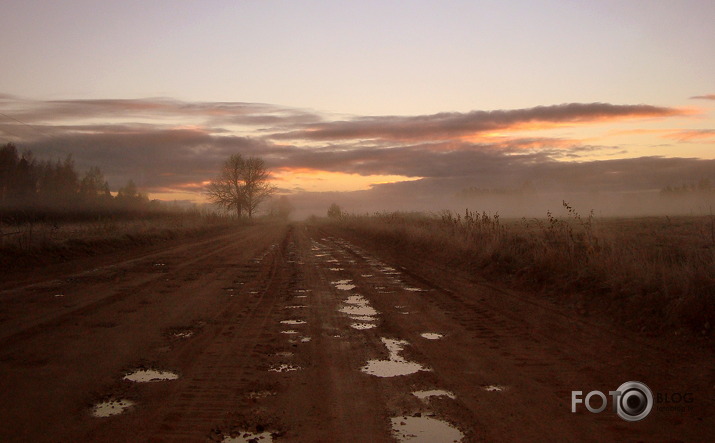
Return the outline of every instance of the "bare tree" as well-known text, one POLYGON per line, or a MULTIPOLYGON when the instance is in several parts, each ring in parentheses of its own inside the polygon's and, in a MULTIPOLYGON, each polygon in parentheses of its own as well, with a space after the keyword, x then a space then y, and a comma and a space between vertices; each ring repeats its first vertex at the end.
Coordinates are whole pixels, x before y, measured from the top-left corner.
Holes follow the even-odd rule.
POLYGON ((245 210, 250 219, 258 205, 275 192, 275 188, 268 183, 269 173, 263 160, 257 157, 250 157, 245 159, 239 154, 235 154, 227 159, 218 178, 210 183, 207 187, 207 193, 210 201, 228 210, 235 210, 239 218, 245 210))

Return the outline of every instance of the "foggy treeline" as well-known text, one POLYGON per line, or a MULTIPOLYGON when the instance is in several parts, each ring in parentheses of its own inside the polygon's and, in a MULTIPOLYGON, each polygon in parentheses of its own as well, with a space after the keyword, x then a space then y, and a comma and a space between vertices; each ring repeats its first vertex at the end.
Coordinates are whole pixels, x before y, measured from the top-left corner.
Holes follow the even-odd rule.
POLYGON ((128 213, 143 210, 158 209, 158 202, 150 202, 146 194, 139 192, 134 182, 130 180, 113 195, 110 191, 109 185, 99 167, 93 167, 82 174, 76 170, 73 159, 69 156, 63 160, 38 160, 29 152, 19 153, 15 144, 9 143, 0 148, 0 215, 7 221, 22 221, 26 219, 66 217, 71 216, 75 218, 87 215, 128 213))

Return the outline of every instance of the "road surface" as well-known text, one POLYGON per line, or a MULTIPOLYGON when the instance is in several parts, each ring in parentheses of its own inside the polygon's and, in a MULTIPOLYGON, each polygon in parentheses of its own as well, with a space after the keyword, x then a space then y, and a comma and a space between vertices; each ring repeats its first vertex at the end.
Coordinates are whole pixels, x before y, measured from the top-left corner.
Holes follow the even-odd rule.
MULTIPOLYGON (((679 343, 676 338, 644 337, 577 316, 534 295, 522 294, 451 271, 446 265, 393 254, 332 229, 297 224, 252 226, 163 246, 126 251, 19 274, 0 283, 0 441, 242 441, 238 438, 293 442, 381 442, 421 435, 428 441, 604 441, 707 441, 715 435, 713 408, 715 377, 713 353, 701 344, 679 343), (589 413, 581 403, 572 414, 572 391, 613 390, 631 379, 645 383, 657 394, 691 394, 675 404, 655 401, 652 412, 639 422, 624 421, 609 406, 601 413, 589 413), (124 378, 139 370, 161 371, 153 378, 171 378, 138 383, 124 378)), ((590 405, 600 407, 597 397, 590 405)))

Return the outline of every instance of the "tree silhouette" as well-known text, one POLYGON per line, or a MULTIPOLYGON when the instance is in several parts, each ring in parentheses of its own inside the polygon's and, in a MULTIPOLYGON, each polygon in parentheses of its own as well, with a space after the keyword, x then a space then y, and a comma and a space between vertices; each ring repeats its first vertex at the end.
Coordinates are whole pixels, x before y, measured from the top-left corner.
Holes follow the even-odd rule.
POLYGON ((275 192, 275 188, 268 183, 269 173, 262 158, 254 157, 244 158, 239 154, 234 154, 226 160, 218 177, 207 186, 206 191, 210 201, 222 207, 228 211, 235 210, 238 217, 242 217, 244 210, 251 219, 257 207, 275 192))

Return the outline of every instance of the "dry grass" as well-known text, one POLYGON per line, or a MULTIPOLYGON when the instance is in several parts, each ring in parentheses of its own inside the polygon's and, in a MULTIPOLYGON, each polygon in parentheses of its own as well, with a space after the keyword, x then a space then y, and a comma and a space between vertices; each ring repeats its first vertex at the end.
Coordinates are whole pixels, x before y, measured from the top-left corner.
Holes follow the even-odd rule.
POLYGON ((212 215, 193 213, 169 213, 149 218, 102 218, 94 221, 74 222, 30 222, 0 225, 0 273, 12 271, 29 266, 35 266, 82 256, 92 255, 135 246, 151 244, 173 239, 198 235, 215 229, 219 229, 237 223, 231 219, 212 215))
POLYGON ((334 226, 375 242, 382 247, 435 261, 458 271, 478 274, 492 280, 505 281, 520 288, 548 295, 558 302, 574 303, 581 313, 601 313, 640 330, 658 331, 687 329, 703 335, 710 335, 715 314, 715 218, 709 217, 602 219, 581 215, 564 202, 565 216, 558 218, 549 212, 545 219, 501 220, 498 216, 467 211, 463 214, 444 212, 440 214, 384 213, 367 216, 346 216, 331 222, 334 226))

